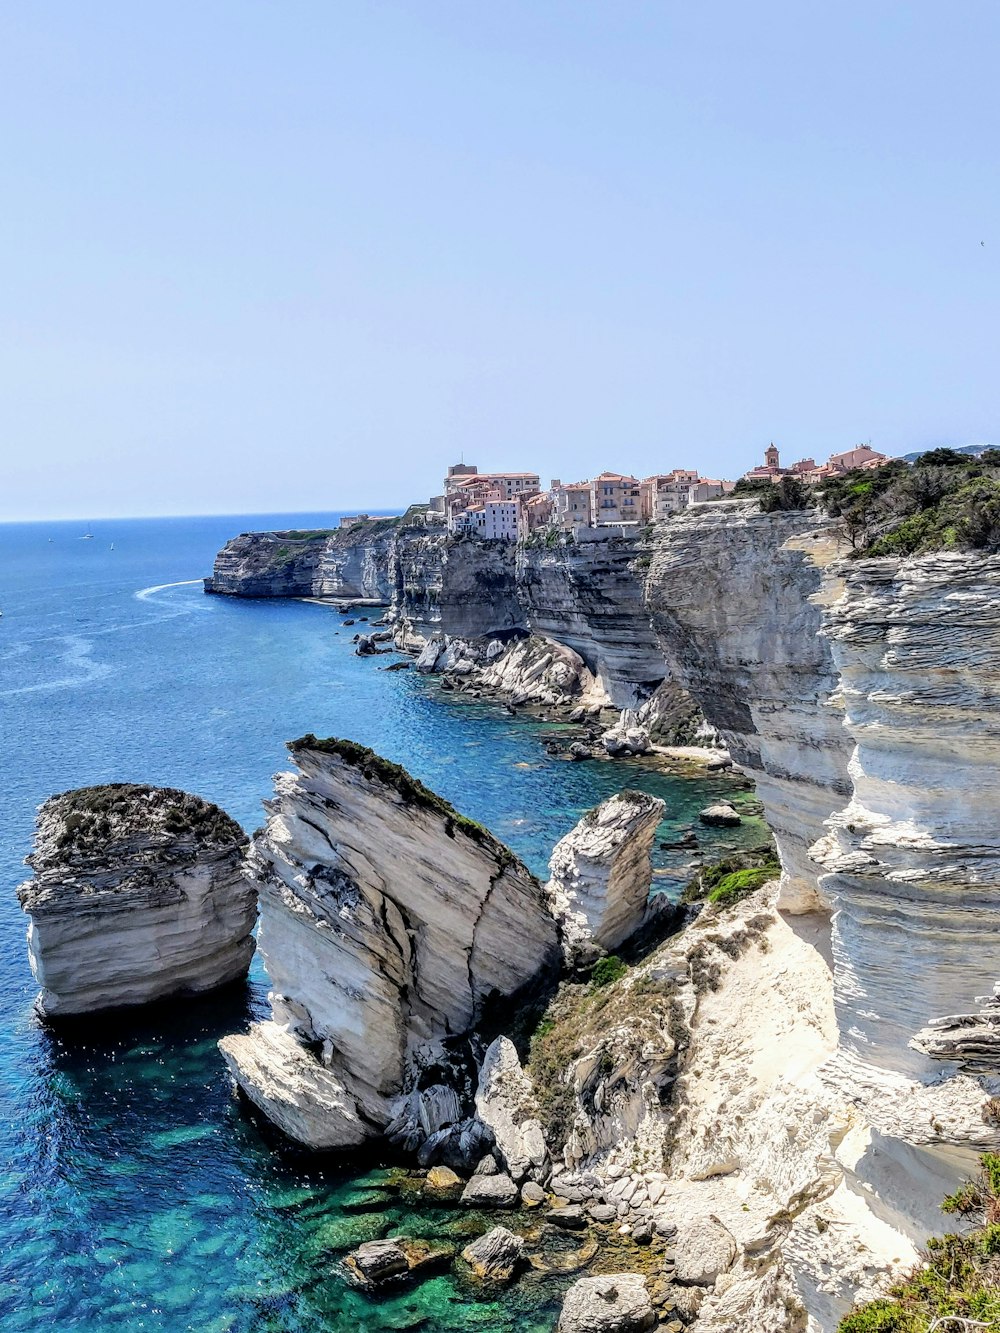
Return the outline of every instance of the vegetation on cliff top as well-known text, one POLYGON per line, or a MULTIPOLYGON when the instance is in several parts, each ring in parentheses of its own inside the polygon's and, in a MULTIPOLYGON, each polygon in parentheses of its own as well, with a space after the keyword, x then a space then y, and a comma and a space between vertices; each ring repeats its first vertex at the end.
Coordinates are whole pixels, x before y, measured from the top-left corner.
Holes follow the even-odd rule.
POLYGON ((699 871, 686 887, 682 896, 682 903, 706 902, 718 908, 727 907, 748 896, 768 882, 780 877, 781 869, 773 843, 766 843, 754 848, 735 853, 699 871))
MULTIPOLYGON (((216 805, 178 789, 156 787, 144 784, 115 783, 72 790, 54 797, 46 803, 45 811, 61 819, 61 827, 56 837, 55 849, 61 854, 66 852, 87 853, 105 850, 110 843, 134 837, 167 835, 171 838, 193 837, 201 846, 222 847, 242 844, 247 838, 238 823, 216 805)), ((48 849, 40 849, 39 864, 47 859, 48 849)))
POLYGON ((375 780, 395 790, 406 805, 430 812, 444 819, 446 836, 454 838, 457 832, 469 837, 495 858, 501 871, 508 866, 519 866, 525 876, 532 876, 509 848, 482 825, 457 811, 452 805, 415 778, 401 765, 385 759, 369 748, 353 741, 335 737, 319 738, 309 733, 288 743, 288 749, 296 759, 302 752, 312 751, 336 756, 351 766, 360 769, 367 782, 375 780))
POLYGON ((899 458, 871 471, 857 470, 812 487, 789 475, 776 484, 766 481, 739 481, 734 495, 758 499, 764 512, 804 509, 817 505, 835 520, 855 555, 867 557, 906 556, 938 551, 981 550, 988 553, 1000 553, 1000 450, 988 450, 977 456, 945 448, 927 451, 913 465, 899 458))
POLYGON ((932 1329, 1000 1329, 1000 1155, 988 1153, 980 1158, 980 1174, 942 1202, 942 1211, 959 1216, 965 1224, 963 1232, 929 1239, 925 1264, 891 1287, 886 1297, 863 1304, 841 1321, 838 1333, 928 1333, 932 1329))

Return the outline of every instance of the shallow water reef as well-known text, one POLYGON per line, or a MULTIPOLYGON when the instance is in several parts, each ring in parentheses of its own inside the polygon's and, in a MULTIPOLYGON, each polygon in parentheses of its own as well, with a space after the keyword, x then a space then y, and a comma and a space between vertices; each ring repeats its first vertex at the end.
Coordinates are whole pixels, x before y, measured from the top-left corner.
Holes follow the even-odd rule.
POLYGON ((252 932, 256 918, 256 890, 241 872, 246 834, 221 808, 183 791, 137 784, 114 784, 73 790, 48 799, 38 812, 34 852, 27 859, 34 875, 17 890, 22 909, 29 915, 28 948, 32 970, 41 988, 37 1007, 49 1018, 68 1017, 209 991, 246 975, 254 949, 252 932))

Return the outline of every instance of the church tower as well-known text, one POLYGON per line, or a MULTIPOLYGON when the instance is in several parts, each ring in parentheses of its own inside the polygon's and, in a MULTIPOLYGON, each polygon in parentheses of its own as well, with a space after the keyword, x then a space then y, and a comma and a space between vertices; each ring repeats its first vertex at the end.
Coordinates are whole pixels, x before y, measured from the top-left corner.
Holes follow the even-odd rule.
POLYGON ((765 463, 768 468, 775 469, 779 469, 779 452, 772 442, 765 453, 765 463))

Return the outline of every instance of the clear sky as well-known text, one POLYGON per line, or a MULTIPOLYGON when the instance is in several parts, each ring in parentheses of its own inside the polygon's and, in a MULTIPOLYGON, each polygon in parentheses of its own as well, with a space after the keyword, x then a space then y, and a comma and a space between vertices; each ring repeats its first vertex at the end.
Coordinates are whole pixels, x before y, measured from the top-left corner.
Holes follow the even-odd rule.
POLYGON ((1000 439, 1000 83, 1000 6, 995 1, 617 0, 4 0, 0 8, 0 519, 396 506, 439 489, 444 466, 458 460, 573 479, 607 468, 645 474, 681 465, 737 476, 773 438, 789 461, 869 441, 886 452, 1000 439))

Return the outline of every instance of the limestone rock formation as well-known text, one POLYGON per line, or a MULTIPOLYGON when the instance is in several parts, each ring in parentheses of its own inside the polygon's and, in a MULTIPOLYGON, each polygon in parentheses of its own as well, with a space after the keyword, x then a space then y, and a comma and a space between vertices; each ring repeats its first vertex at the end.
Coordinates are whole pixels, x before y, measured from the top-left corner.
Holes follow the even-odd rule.
POLYGON ((519 1183, 529 1177, 544 1185, 551 1173, 550 1162, 539 1118, 538 1106, 531 1081, 523 1071, 516 1049, 508 1038, 501 1036, 493 1042, 484 1055, 475 1100, 477 1118, 490 1129, 495 1143, 495 1151, 514 1181, 519 1183))
POLYGON ((238 824, 216 806, 179 790, 134 784, 115 784, 74 790, 47 800, 38 812, 34 853, 26 859, 34 876, 18 888, 21 907, 29 916, 28 945, 31 967, 42 990, 37 1003, 45 1016, 57 1018, 207 991, 246 975, 254 947, 252 932, 256 917, 256 892, 240 871, 246 838, 238 824))
POLYGON ((240 597, 303 597, 312 595, 327 533, 306 534, 293 531, 243 533, 229 541, 216 557, 212 575, 205 580, 205 592, 240 597))
POLYGON ((363 1243, 346 1258, 345 1265, 354 1282, 361 1287, 372 1290, 397 1284, 410 1277, 448 1266, 455 1255, 455 1247, 447 1243, 416 1239, 388 1238, 363 1243))
POLYGON ((648 732, 639 724, 638 715, 634 710, 624 709, 617 724, 602 735, 601 743, 608 754, 613 756, 645 754, 649 749, 650 743, 648 732))
POLYGON ((551 909, 560 926, 564 956, 572 967, 593 962, 601 951, 613 951, 637 930, 645 918, 652 879, 651 848, 666 805, 661 799, 637 791, 625 790, 593 809, 557 845, 550 860, 550 878, 545 890, 551 909))
POLYGON ((1000 1042, 989 997, 1000 975, 1000 939, 994 926, 1000 895, 1000 821, 996 816, 1000 778, 1000 600, 1000 558, 975 552, 853 562, 843 570, 844 594, 828 611, 824 628, 839 675, 847 735, 853 740, 851 801, 831 811, 828 831, 814 849, 823 893, 835 906, 834 937, 838 1014, 845 1048, 873 1066, 933 1081, 944 1071, 938 1059, 998 1069, 1000 1042))
POLYGON ((645 1333, 656 1326, 657 1320, 645 1276, 627 1273, 583 1278, 577 1281, 566 1293, 556 1333, 645 1333))
POLYGON ((657 531, 646 581, 645 602, 671 675, 694 696, 708 722, 718 730, 734 761, 752 776, 778 846, 783 870, 783 902, 791 910, 812 911, 823 905, 809 848, 824 832, 824 821, 850 797, 848 766, 852 746, 835 705, 838 677, 829 641, 820 634, 824 608, 840 594, 839 577, 832 564, 840 553, 831 521, 810 510, 761 514, 750 501, 726 501, 694 506, 657 531))
POLYGON ((698 817, 700 822, 710 827, 731 827, 738 826, 742 821, 741 815, 729 801, 719 801, 701 810, 698 817))
POLYGON ((474 1175, 467 1183, 461 1195, 461 1202, 467 1206, 481 1209, 488 1208, 509 1209, 517 1207, 519 1200, 519 1188, 508 1174, 500 1172, 495 1172, 487 1175, 474 1175))
POLYGON ((674 1241, 676 1280, 681 1283, 705 1286, 713 1286, 719 1275, 731 1267, 736 1257, 737 1247, 733 1236, 717 1217, 709 1216, 679 1219, 674 1241))
POLYGON ((394 765, 352 742, 306 737, 289 746, 300 772, 279 774, 265 829, 252 846, 248 864, 259 885, 262 921, 260 943, 272 983, 272 1021, 219 1043, 237 1082, 256 1104, 307 1146, 347 1146, 357 1141, 359 1121, 368 1135, 380 1134, 401 1111, 422 1142, 427 1133, 464 1136, 475 1161, 489 1148, 481 1127, 469 1120, 475 1083, 462 1042, 499 1000, 511 1000, 558 965, 557 933, 535 878, 506 847, 394 765), (314 1083, 324 1089, 314 1105, 304 1106, 295 1127, 271 1091, 283 1083, 289 1040, 303 1052, 293 1061, 299 1079, 304 1065, 315 1066, 314 1083), (343 1091, 345 1110, 333 1110, 331 1080, 343 1091))

